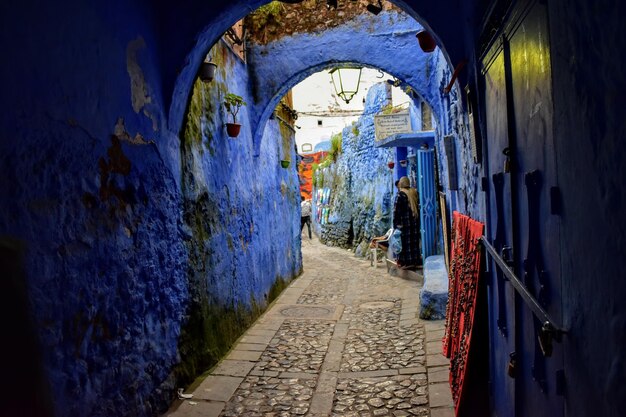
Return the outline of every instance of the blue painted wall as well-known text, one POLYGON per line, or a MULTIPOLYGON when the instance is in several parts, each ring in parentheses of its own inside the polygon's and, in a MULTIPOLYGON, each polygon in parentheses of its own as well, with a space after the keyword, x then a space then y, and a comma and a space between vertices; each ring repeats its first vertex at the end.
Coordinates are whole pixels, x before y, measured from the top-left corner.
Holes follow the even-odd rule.
MULTIPOLYGON (((166 403, 175 385, 172 370, 179 361, 178 342, 191 296, 187 266, 190 255, 188 243, 194 236, 183 220, 185 198, 192 194, 184 190, 180 137, 196 70, 204 55, 230 24, 264 1, 157 3, 113 1, 93 4, 72 0, 57 4, 27 1, 0 4, 0 40, 7 65, 0 66, 0 76, 5 81, 0 101, 0 164, 4 174, 0 179, 0 233, 20 239, 26 243, 25 269, 56 410, 58 415, 149 415, 166 403), (146 375, 139 384, 136 375, 146 375)), ((567 3, 549 2, 555 154, 563 207, 559 233, 562 283, 563 319, 570 332, 563 346, 568 392, 564 400, 567 416, 624 416, 623 385, 625 374, 623 346, 626 288, 623 278, 626 223, 622 219, 626 157, 623 151, 625 74, 622 54, 626 41, 620 35, 625 12, 623 2, 577 0, 567 3)), ((484 3, 447 1, 428 3, 409 0, 398 3, 423 17, 442 43, 454 66, 464 57, 471 59, 461 80, 480 78, 474 50, 484 3)), ((440 123, 438 135, 456 133, 461 190, 448 194, 448 204, 478 219, 486 218, 478 183, 483 168, 471 162, 461 97, 456 93, 443 98, 444 118, 452 117, 450 124, 440 123)), ((451 71, 447 57, 433 63, 444 72, 431 72, 437 91, 447 84, 451 71)), ((491 109, 480 109, 483 124, 491 109)), ((196 178, 208 178, 201 169, 196 178)), ((250 141, 252 132, 243 134, 250 141)))
MULTIPOLYGON (((195 356, 184 334, 194 336, 192 307, 204 298, 250 320, 250 305, 262 308, 277 278, 291 279, 301 268, 298 227, 297 180, 295 170, 280 169, 278 160, 293 156, 293 145, 284 150, 278 125, 267 124, 258 159, 252 157, 250 126, 243 109, 244 132, 238 140, 227 139, 221 127, 209 132, 214 138, 208 147, 204 136, 187 149, 181 149, 179 135, 168 130, 164 105, 157 22, 148 4, 120 2, 97 5, 75 2, 35 4, 2 4, 2 46, 13 65, 0 68, 3 79, 8 81, 0 100, 0 162, 3 172, 0 182, 0 234, 21 240, 25 246, 25 274, 56 416, 155 415, 167 407, 177 386, 190 378, 191 365, 184 367, 186 357, 195 356), (213 221, 211 230, 191 226, 192 213, 213 221)), ((250 99, 244 66, 231 63, 227 86, 250 99)), ((233 338, 245 323, 228 330, 233 338)), ((205 323, 216 323, 215 318, 205 314, 205 323)), ((221 123, 224 114, 217 112, 216 120, 221 123)))
POLYGON ((295 161, 294 131, 279 123, 277 118, 266 124, 258 156, 253 156, 251 134, 254 127, 249 119, 247 106, 241 107, 236 120, 243 125, 238 138, 228 138, 224 124, 233 120, 222 105, 226 92, 242 96, 245 102, 251 103, 247 67, 221 41, 209 51, 210 59, 218 65, 215 79, 208 84, 196 80, 182 136, 183 144, 181 151, 183 203, 183 221, 187 248, 189 252, 188 277, 191 284, 191 305, 187 312, 189 319, 183 330, 181 349, 185 355, 177 371, 183 377, 191 379, 215 363, 288 281, 302 271, 299 225, 299 183, 294 162, 287 170, 281 167, 280 160, 295 161))
POLYGON ((342 136, 342 151, 336 162, 317 171, 317 187, 330 188, 331 196, 328 207, 330 211, 329 222, 322 225, 316 224, 322 242, 329 245, 356 248, 358 257, 364 255, 371 237, 383 235, 391 225, 391 217, 393 206, 393 184, 392 171, 387 167, 387 162, 394 159, 393 150, 374 147, 374 115, 390 102, 391 94, 389 84, 381 83, 371 87, 367 94, 364 113, 356 123, 343 129, 342 136))

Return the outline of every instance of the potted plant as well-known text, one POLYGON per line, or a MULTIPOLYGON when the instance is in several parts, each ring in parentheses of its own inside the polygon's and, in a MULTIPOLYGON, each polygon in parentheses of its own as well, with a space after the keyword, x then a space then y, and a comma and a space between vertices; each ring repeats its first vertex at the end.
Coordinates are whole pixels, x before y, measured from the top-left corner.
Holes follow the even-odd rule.
POLYGON ((437 45, 435 40, 429 32, 423 29, 416 34, 417 39, 420 46, 423 51, 429 53, 434 51, 437 45))
POLYGON ((280 161, 282 168, 288 168, 290 164, 290 161, 288 160, 282 160, 280 161))
POLYGON ((241 125, 237 124, 236 117, 241 107, 247 104, 241 96, 231 93, 226 93, 223 104, 227 112, 232 115, 233 123, 226 123, 227 132, 229 137, 237 137, 240 131, 241 125))
POLYGON ((389 168, 389 169, 393 169, 395 165, 396 164, 392 161, 389 161, 387 164, 389 168))
POLYGON ((203 82, 208 83, 212 81, 214 79, 215 73, 217 66, 215 63, 211 62, 203 62, 200 67, 198 74, 199 77, 203 82))

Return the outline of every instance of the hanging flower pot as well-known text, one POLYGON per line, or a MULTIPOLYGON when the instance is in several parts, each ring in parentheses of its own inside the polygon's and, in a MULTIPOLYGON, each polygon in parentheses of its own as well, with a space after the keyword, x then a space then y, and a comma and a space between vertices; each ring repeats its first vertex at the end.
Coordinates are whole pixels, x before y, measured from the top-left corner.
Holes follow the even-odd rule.
POLYGON ((242 106, 246 105, 246 103, 241 96, 231 93, 226 93, 223 104, 227 112, 232 115, 232 123, 226 123, 227 132, 228 136, 233 138, 238 136, 241 128, 241 125, 237 123, 236 116, 242 106))
POLYGON ((290 164, 290 161, 288 160, 281 160, 280 163, 281 163, 281 167, 284 168, 288 168, 290 164))
POLYGON ((240 124, 232 123, 226 123, 226 128, 228 136, 234 138, 238 136, 240 132, 241 126, 240 124))
POLYGON ((416 35, 421 49, 425 52, 429 53, 434 51, 437 45, 433 37, 429 32, 425 30, 420 30, 416 35))
POLYGON ((200 67, 198 74, 199 77, 202 81, 207 83, 210 82, 214 79, 215 73, 217 66, 215 63, 211 62, 203 62, 200 67))
POLYGON ((387 164, 389 168, 389 169, 393 169, 395 165, 396 164, 392 161, 388 162, 387 164))
POLYGON ((403 168, 407 166, 408 161, 406 160, 400 160, 399 162, 401 167, 403 167, 403 168))

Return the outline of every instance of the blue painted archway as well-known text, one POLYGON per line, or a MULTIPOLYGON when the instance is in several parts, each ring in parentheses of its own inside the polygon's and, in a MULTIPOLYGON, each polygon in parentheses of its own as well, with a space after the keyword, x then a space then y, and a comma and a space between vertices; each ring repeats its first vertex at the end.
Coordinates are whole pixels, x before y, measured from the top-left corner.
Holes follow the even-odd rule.
POLYGON ((376 16, 364 14, 341 26, 327 30, 322 33, 305 33, 283 38, 265 45, 251 45, 248 52, 248 61, 251 71, 251 82, 255 91, 256 100, 250 112, 251 123, 254 128, 254 154, 258 155, 263 130, 266 123, 281 98, 294 86, 312 74, 327 69, 346 63, 383 70, 400 80, 430 105, 439 121, 444 114, 440 79, 443 66, 448 66, 440 49, 430 54, 423 53, 415 39, 415 34, 422 28, 418 22, 403 13, 387 12, 376 16))
MULTIPOLYGON (((417 59, 415 54, 424 55, 421 59, 428 59, 421 51, 414 36, 417 30, 422 27, 430 31, 437 41, 439 48, 436 53, 430 54, 430 59, 436 56, 437 65, 451 69, 451 62, 456 62, 463 58, 462 47, 458 40, 462 31, 461 17, 472 16, 474 12, 470 2, 463 2, 462 6, 442 6, 438 4, 421 5, 398 1, 395 4, 406 12, 407 33, 385 34, 379 32, 377 36, 372 33, 373 28, 385 28, 381 21, 388 13, 382 13, 378 16, 364 15, 363 19, 376 19, 369 22, 366 29, 356 33, 357 27, 353 24, 349 43, 353 49, 343 48, 348 55, 340 59, 336 53, 332 58, 336 62, 352 62, 367 66, 381 69, 412 85, 417 74, 407 74, 375 58, 376 52, 371 46, 383 41, 379 50, 382 57, 392 49, 395 55, 398 49, 406 49, 412 63, 417 59), (362 36, 368 36, 371 42, 364 42, 362 36), (446 38, 450 40, 449 45, 445 42, 446 38), (458 24, 450 24, 458 20, 458 24)), ((187 40, 194 35, 197 39, 195 44, 184 60, 184 65, 176 69, 168 120, 169 130, 175 134, 180 132, 193 83, 199 66, 210 49, 233 23, 267 2, 255 0, 247 2, 234 2, 225 8, 220 4, 212 5, 213 9, 201 7, 197 4, 185 5, 163 17, 165 27, 177 27, 169 31, 170 37, 164 43, 180 44, 182 36, 187 40), (188 24, 180 28, 178 17, 184 16, 188 24), (202 19, 213 22, 210 26, 202 25, 202 19), (189 32, 193 27, 197 28, 196 32, 189 32), (214 13, 221 12, 217 19, 214 13)), ((282 76, 281 83, 290 80, 292 87, 312 73, 331 66, 324 66, 319 56, 315 57, 310 51, 305 56, 311 60, 308 66, 297 71, 291 71, 291 76, 282 76), (302 76, 291 78, 302 71, 302 76), (317 67, 307 73, 306 69, 317 67)), ((319 37, 312 36, 307 42, 314 45, 319 41, 319 37)), ((165 63, 167 72, 172 72, 171 63, 165 63)), ((289 88, 285 88, 282 94, 277 93, 279 100, 289 88)), ((428 95, 422 97, 431 104, 428 95)), ((415 63, 414 72, 420 66, 415 63)), ((169 78, 166 73, 165 87, 169 78)), ((398 63, 400 58, 393 61, 398 63)), ((331 32, 326 30, 325 35, 331 32)))

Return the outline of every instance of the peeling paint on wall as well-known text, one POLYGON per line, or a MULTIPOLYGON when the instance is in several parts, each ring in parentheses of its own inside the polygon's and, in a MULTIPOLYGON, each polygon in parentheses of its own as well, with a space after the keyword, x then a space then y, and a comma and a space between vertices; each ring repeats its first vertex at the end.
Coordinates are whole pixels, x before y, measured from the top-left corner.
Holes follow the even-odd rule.
POLYGON ((137 113, 143 110, 143 114, 147 117, 152 120, 152 126, 154 131, 158 131, 158 125, 156 117, 145 107, 153 102, 149 92, 149 87, 145 80, 144 74, 139 63, 138 53, 147 47, 142 36, 128 43, 126 52, 127 70, 130 78, 131 92, 131 98, 133 110, 137 113))

